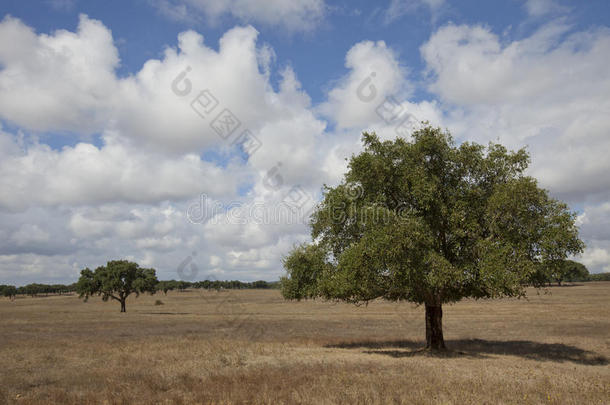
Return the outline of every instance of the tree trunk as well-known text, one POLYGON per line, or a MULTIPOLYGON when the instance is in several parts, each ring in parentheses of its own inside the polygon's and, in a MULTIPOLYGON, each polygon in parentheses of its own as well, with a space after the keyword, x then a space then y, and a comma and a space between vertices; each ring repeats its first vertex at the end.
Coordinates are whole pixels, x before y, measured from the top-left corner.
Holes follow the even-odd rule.
POLYGON ((123 299, 120 300, 121 306, 121 311, 119 312, 126 312, 126 304, 125 306, 126 302, 124 297, 123 299))
POLYGON ((442 326, 442 307, 440 304, 434 305, 425 304, 426 314, 426 348, 432 350, 445 350, 446 348, 443 335, 442 326))

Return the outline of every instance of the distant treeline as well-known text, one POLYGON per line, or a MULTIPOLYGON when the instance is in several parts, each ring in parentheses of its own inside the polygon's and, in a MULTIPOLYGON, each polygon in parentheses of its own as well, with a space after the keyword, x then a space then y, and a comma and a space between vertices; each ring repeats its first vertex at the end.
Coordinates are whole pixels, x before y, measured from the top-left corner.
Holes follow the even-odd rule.
POLYGON ((227 289, 280 289, 280 281, 269 282, 262 280, 251 282, 244 282, 236 280, 225 281, 215 280, 214 281, 208 280, 192 282, 184 281, 168 280, 170 281, 160 281, 157 285, 157 290, 162 291, 165 293, 172 290, 184 290, 189 288, 198 289, 212 289, 216 290, 227 289))
POLYGON ((557 283, 559 286, 563 282, 605 281, 610 280, 610 273, 590 274, 586 266, 581 263, 571 260, 557 261, 539 264, 537 268, 530 277, 533 286, 542 286, 545 284, 557 283))
POLYGON ((34 283, 19 287, 17 287, 10 285, 0 285, 0 295, 7 297, 13 297, 17 295, 27 295, 32 296, 54 294, 61 294, 74 292, 76 287, 76 283, 67 285, 59 284, 44 284, 34 283))
MULTIPOLYGON (((159 281, 157 285, 157 290, 166 293, 174 290, 183 291, 187 289, 205 289, 209 290, 238 289, 280 289, 280 281, 270 282, 262 280, 251 282, 244 282, 236 280, 228 280, 224 281, 216 280, 208 280, 192 282, 186 281, 168 280, 166 281, 159 281)), ((76 283, 66 285, 60 284, 44 284, 34 283, 19 287, 11 285, 0 285, 0 296, 12 298, 18 295, 27 296, 37 296, 53 294, 66 294, 76 292, 76 283)), ((610 281, 610 272, 594 274, 589 274, 588 271, 579 268, 578 271, 566 271, 561 277, 553 276, 546 272, 544 274, 544 282, 549 283, 599 281, 610 281)))
MULTIPOLYGON (((216 280, 212 281, 208 280, 192 282, 184 281, 169 280, 167 281, 160 281, 157 285, 157 290, 166 293, 173 290, 178 290, 182 291, 189 288, 202 289, 213 289, 217 290, 228 289, 279 289, 279 281, 269 282, 262 280, 251 282, 244 282, 236 280, 224 281, 216 280)), ((18 295, 29 296, 36 296, 54 294, 64 294, 76 292, 76 283, 66 285, 62 284, 44 284, 34 283, 19 287, 11 285, 0 285, 0 296, 12 298, 18 295)))
MULTIPOLYGON (((610 281, 610 272, 608 272, 604 273, 590 274, 588 279, 583 281, 610 281)), ((574 280, 577 281, 581 281, 579 280, 574 280)))

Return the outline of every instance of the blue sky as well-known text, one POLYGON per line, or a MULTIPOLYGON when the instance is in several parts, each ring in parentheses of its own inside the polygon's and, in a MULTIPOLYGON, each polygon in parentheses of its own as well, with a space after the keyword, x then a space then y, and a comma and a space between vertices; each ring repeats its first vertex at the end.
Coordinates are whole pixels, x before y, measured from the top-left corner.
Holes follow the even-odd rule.
POLYGON ((113 257, 127 257, 158 268, 162 278, 176 278, 175 266, 196 250, 202 277, 275 280, 282 273, 280 258, 295 243, 309 238, 305 223, 226 223, 227 217, 194 225, 186 213, 203 199, 207 204, 238 205, 243 213, 260 204, 274 208, 296 190, 312 202, 319 198, 321 184, 337 184, 345 167, 345 157, 360 150, 359 135, 364 130, 376 130, 384 140, 397 137, 396 125, 375 112, 384 100, 394 99, 402 117, 413 117, 449 129, 458 141, 499 141, 513 148, 527 147, 532 155, 531 172, 551 194, 567 201, 577 213, 587 248, 581 259, 593 271, 610 271, 610 186, 606 150, 610 149, 610 73, 610 4, 606 1, 516 0, 492 1, 422 0, 352 1, 165 0, 107 1, 52 0, 36 2, 6 0, 0 6, 0 177, 0 282, 72 281, 83 266, 94 267, 113 257), (262 147, 251 153, 235 146, 233 138, 223 139, 188 106, 193 95, 206 88, 241 121, 262 147), (185 98, 172 93, 172 82, 188 65, 194 91, 185 98), (356 89, 374 72, 375 99, 371 103, 360 100, 356 89))

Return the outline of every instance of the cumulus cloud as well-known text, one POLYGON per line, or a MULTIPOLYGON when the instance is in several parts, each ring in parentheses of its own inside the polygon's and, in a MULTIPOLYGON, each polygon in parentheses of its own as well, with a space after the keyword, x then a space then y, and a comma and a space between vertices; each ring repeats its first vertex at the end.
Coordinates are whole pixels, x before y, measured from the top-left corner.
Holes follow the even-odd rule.
POLYGON ((603 240, 610 241, 610 202, 605 202, 597 205, 589 205, 585 207, 582 213, 578 218, 578 222, 584 237, 593 240, 603 240))
POLYGON ((588 249, 584 253, 581 260, 590 271, 594 273, 610 272, 610 243, 606 243, 599 246, 593 245, 589 245, 588 249))
POLYGON ((409 93, 409 84, 406 77, 407 71, 405 67, 401 65, 395 52, 382 41, 364 41, 356 44, 348 51, 345 60, 345 67, 350 71, 342 77, 328 93, 328 100, 319 107, 320 112, 337 123, 340 128, 353 128, 365 126, 378 119, 375 109, 379 103, 389 96, 395 96, 402 99, 409 93))
POLYGON ((560 5, 556 1, 552 0, 526 0, 524 4, 526 10, 528 14, 532 17, 539 17, 546 16, 550 14, 556 14, 563 13, 569 11, 568 7, 560 5))
POLYGON ((610 126, 608 93, 610 89, 610 74, 605 67, 610 47, 610 31, 606 29, 595 29, 583 32, 572 32, 569 27, 559 21, 546 25, 525 39, 504 44, 487 28, 479 26, 447 26, 437 31, 421 49, 431 76, 429 89, 442 100, 448 113, 450 126, 461 137, 485 142, 498 139, 514 148, 529 145, 533 159, 532 172, 556 195, 573 202, 591 199, 600 200, 609 198, 610 185, 605 174, 610 168, 604 152, 610 148, 610 140, 607 136, 610 126))
POLYGON ((585 206, 582 213, 578 216, 577 223, 579 226, 581 235, 588 247, 580 260, 593 272, 610 271, 610 204, 608 201, 598 204, 585 206))
POLYGON ((111 32, 100 22, 82 15, 76 32, 59 30, 50 35, 36 33, 18 19, 8 16, 0 22, 0 38, 11 38, 0 42, 0 89, 0 117, 23 128, 41 131, 71 131, 81 133, 93 133, 100 130, 108 119, 109 100, 116 94, 116 79, 114 71, 119 63, 118 51, 113 44, 111 32))
MULTIPOLYGON (((77 32, 58 31, 51 35, 37 34, 18 20, 9 18, 0 23, 0 29, 8 33, 17 32, 21 43, 18 49, 5 41, 0 52, 0 61, 5 68, 0 73, 0 81, 8 91, 0 94, 3 118, 29 131, 72 131, 82 136, 103 131, 104 148, 83 143, 57 154, 42 145, 29 147, 28 157, 21 157, 16 163, 21 164, 33 158, 59 165, 91 157, 91 165, 99 157, 107 167, 118 167, 116 161, 131 153, 148 153, 140 167, 164 154, 174 153, 174 165, 190 171, 197 181, 190 181, 183 174, 169 190, 180 188, 182 192, 154 195, 154 189, 140 190, 142 199, 180 198, 188 187, 196 186, 192 192, 206 192, 215 182, 225 188, 236 183, 224 179, 209 165, 192 155, 211 148, 230 155, 238 138, 248 131, 259 144, 258 152, 247 162, 259 178, 272 166, 271 157, 284 156, 283 170, 286 182, 306 183, 303 172, 316 162, 314 142, 320 138, 325 126, 310 110, 309 97, 302 91, 293 71, 285 69, 277 93, 269 83, 270 67, 273 62, 273 50, 265 45, 257 46, 257 31, 251 27, 237 27, 226 32, 220 40, 218 52, 204 44, 203 36, 191 30, 179 35, 177 48, 166 48, 162 60, 148 60, 136 74, 120 79, 112 72, 119 62, 110 31, 97 21, 81 16, 77 32), (221 124, 228 115, 236 124, 229 131, 221 124), (46 55, 44 60, 39 60, 30 55, 46 55), (210 186, 201 187, 207 178, 210 186)), ((97 198, 92 181, 89 189, 85 187, 78 201, 66 196, 68 202, 87 202, 97 198)), ((5 205, 14 207, 22 202, 18 194, 4 200, 5 205)), ((52 193, 53 197, 41 197, 37 199, 51 203, 66 193, 52 193)), ((107 194, 111 200, 117 193, 125 201, 126 192, 114 192, 112 187, 107 194)), ((153 170, 145 179, 161 174, 153 170)), ((45 187, 58 187, 59 179, 45 187)), ((138 155, 131 162, 138 166, 138 155)), ((105 176, 93 176, 102 182, 105 176)), ((168 167, 160 165, 159 171, 168 167)))
POLYGON ((237 27, 224 33, 216 50, 205 44, 203 36, 190 30, 179 35, 176 48, 167 48, 159 60, 149 60, 133 75, 119 79, 114 70, 120 64, 110 31, 100 22, 81 16, 77 32, 57 31, 49 35, 38 34, 18 20, 8 17, 0 23, 2 32, 19 36, 19 48, 4 41, 0 47, 0 82, 10 93, 0 93, 2 118, 19 127, 15 134, 0 130, 0 220, 3 225, 0 258, 4 272, 14 280, 47 281, 76 278, 79 268, 98 266, 110 258, 130 258, 144 265, 155 265, 163 278, 180 278, 176 269, 190 254, 201 270, 200 278, 207 274, 244 279, 277 277, 281 272, 280 257, 295 241, 308 233, 304 219, 289 225, 222 222, 191 223, 186 216, 187 208, 202 195, 224 207, 219 216, 224 219, 227 204, 237 202, 281 204, 295 187, 313 203, 313 196, 329 175, 323 167, 327 151, 318 147, 329 140, 325 133, 326 124, 313 113, 311 103, 291 68, 282 69, 277 92, 269 82, 275 54, 269 46, 256 44, 258 33, 251 27, 237 27), (55 150, 38 139, 38 132, 71 132, 82 138, 74 145, 55 150), (223 139, 211 124, 221 111, 229 111, 240 126, 223 139), (246 128, 259 143, 256 152, 248 157, 236 141, 246 128), (218 103, 212 113, 201 103, 212 100, 218 103), (101 133, 98 144, 89 143, 91 133, 101 133), (213 163, 205 158, 210 150, 216 157, 213 163), (83 80, 72 82, 66 79, 78 74, 83 80), (269 184, 270 175, 282 181, 269 184))
MULTIPOLYGON (((94 204, 117 201, 137 203, 155 203, 165 200, 181 200, 192 196, 194 192, 205 192, 211 195, 225 197, 235 195, 239 179, 236 174, 223 170, 193 154, 189 154, 176 158, 156 153, 143 153, 128 145, 112 134, 104 136, 105 145, 99 148, 89 143, 79 143, 73 147, 65 147, 59 152, 44 144, 34 143, 14 154, 5 154, 0 162, 0 208, 16 211, 22 211, 32 206, 69 204, 73 205, 94 204)), ((17 146, 9 134, 0 134, 10 149, 17 150, 17 146)))
POLYGON ((323 20, 327 8, 324 0, 275 0, 271 1, 249 0, 155 0, 151 3, 164 15, 174 20, 193 24, 201 20, 211 25, 216 25, 223 19, 230 16, 241 22, 260 24, 275 27, 280 27, 289 32, 304 32, 312 30, 323 20))
POLYGON ((187 151, 222 144, 223 140, 211 127, 212 121, 223 109, 228 109, 236 118, 240 126, 235 130, 240 132, 247 128, 253 131, 258 130, 263 121, 273 114, 272 108, 267 102, 269 86, 266 75, 260 72, 256 44, 257 31, 250 27, 232 29, 222 36, 218 52, 206 46, 201 35, 191 30, 180 34, 177 49, 167 48, 163 60, 149 60, 136 75, 120 81, 118 95, 114 101, 114 127, 146 142, 161 146, 164 150, 187 151), (208 115, 198 103, 211 102, 208 115))
MULTIPOLYGON (((289 120, 295 109, 288 111, 283 102, 286 97, 293 97, 297 108, 307 107, 299 91, 283 83, 283 94, 275 94, 269 82, 269 66, 273 60, 273 53, 267 45, 257 46, 257 31, 251 27, 237 27, 226 32, 220 40, 218 52, 206 45, 203 36, 193 31, 186 31, 179 35, 177 48, 166 48, 162 60, 148 60, 136 74, 119 79, 114 71, 120 62, 110 31, 100 22, 82 15, 76 33, 60 30, 50 35, 36 33, 17 19, 7 17, 0 24, 0 35, 14 40, 0 42, 0 64, 4 67, 0 72, 0 117, 27 130, 42 132, 72 132, 82 136, 112 130, 125 134, 147 148, 184 153, 211 147, 230 145, 231 140, 225 141, 212 126, 214 119, 224 110, 229 111, 239 124, 233 137, 248 129, 255 134, 272 120, 289 120), (200 102, 213 101, 215 108, 203 113, 200 102)), ((286 84, 293 79, 287 77, 286 84)))

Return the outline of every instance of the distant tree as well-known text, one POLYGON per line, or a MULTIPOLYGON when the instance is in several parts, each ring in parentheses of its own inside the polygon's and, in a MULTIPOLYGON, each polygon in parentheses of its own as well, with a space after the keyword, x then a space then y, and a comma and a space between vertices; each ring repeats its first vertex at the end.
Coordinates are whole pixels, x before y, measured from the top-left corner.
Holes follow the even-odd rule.
POLYGON ((545 262, 537 266, 536 270, 531 277, 532 284, 542 284, 546 283, 550 285, 555 282, 559 287, 565 281, 587 281, 589 278, 589 273, 587 269, 583 264, 570 260, 555 260, 551 261, 545 262))
POLYGON ((269 288, 269 284, 266 281, 262 280, 258 280, 251 283, 252 288, 257 289, 265 289, 269 288))
POLYGON ((5 297, 7 297, 12 300, 14 299, 17 293, 17 289, 15 286, 11 285, 0 285, 0 294, 5 297))
POLYGON ((121 312, 126 312, 126 307, 125 305, 127 297, 133 293, 137 297, 141 293, 147 292, 153 294, 155 293, 158 282, 154 269, 142 268, 136 263, 123 260, 109 261, 106 266, 101 266, 92 271, 88 268, 82 269, 80 278, 77 283, 76 290, 80 297, 87 301, 90 296, 97 295, 101 295, 103 300, 113 299, 121 303, 121 312))
POLYGON ((32 297, 35 297, 40 294, 47 294, 51 292, 50 286, 42 284, 36 283, 32 283, 18 288, 18 294, 28 295, 32 297))
POLYGON ((499 144, 482 145, 465 142, 457 147, 449 134, 435 128, 428 127, 414 133, 412 141, 399 138, 383 142, 374 134, 363 134, 364 151, 350 159, 343 183, 335 187, 325 187, 323 200, 311 217, 313 243, 296 246, 283 261, 287 274, 282 280, 282 293, 286 299, 322 298, 359 304, 376 299, 403 300, 425 305, 426 347, 433 350, 445 349, 442 327, 442 305, 466 298, 493 298, 524 295, 526 285, 541 262, 564 260, 568 254, 581 252, 584 246, 578 236, 574 213, 538 186, 536 180, 524 174, 530 158, 524 149, 512 153, 499 144))
POLYGON ((562 280, 570 282, 579 281, 587 281, 589 278, 589 272, 585 265, 581 263, 571 260, 567 260, 563 262, 562 271, 562 280))
POLYGON ((175 281, 171 280, 169 281, 160 281, 157 285, 157 290, 163 291, 166 296, 167 292, 175 289, 175 281))
POLYGON ((179 280, 181 281, 175 281, 175 289, 176 287, 179 291, 184 292, 186 289, 191 287, 192 285, 192 283, 187 281, 179 280))
POLYGON ((590 278, 591 281, 610 281, 610 272, 606 272, 602 273, 599 273, 591 274, 589 278, 590 278))

